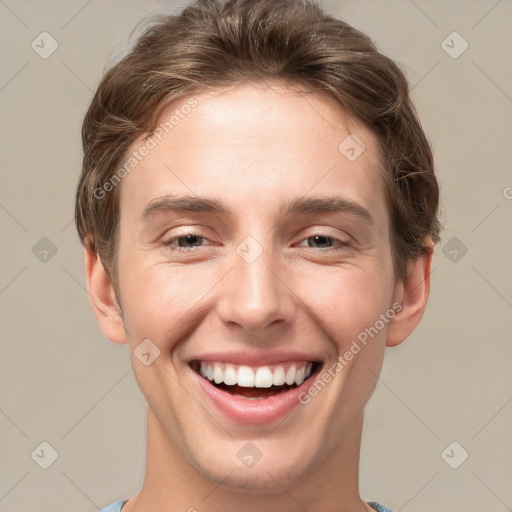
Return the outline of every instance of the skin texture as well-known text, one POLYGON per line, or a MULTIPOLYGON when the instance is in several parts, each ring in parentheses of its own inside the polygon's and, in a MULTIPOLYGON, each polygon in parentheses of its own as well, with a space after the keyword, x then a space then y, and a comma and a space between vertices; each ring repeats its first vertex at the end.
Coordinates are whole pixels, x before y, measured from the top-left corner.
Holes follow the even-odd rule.
MULTIPOLYGON (((396 346, 407 338, 421 319, 429 293, 431 255, 411 261, 409 276, 404 282, 395 282, 391 255, 389 214, 386 207, 384 183, 377 170, 379 155, 376 137, 360 123, 348 117, 334 102, 316 93, 304 96, 287 91, 281 84, 244 84, 194 96, 198 104, 122 181, 119 262, 119 307, 111 282, 94 250, 86 248, 86 273, 93 308, 104 335, 114 343, 128 343, 134 374, 148 404, 146 477, 141 491, 123 507, 123 512, 133 512, 196 509, 201 512, 238 511, 357 511, 372 510, 359 496, 358 477, 363 411, 379 376, 386 346, 396 346), (185 361, 205 352, 240 351, 255 354, 276 350, 292 350, 317 355, 328 369, 359 335, 397 302, 403 309, 363 348, 309 404, 297 407, 284 420, 261 426, 236 424, 210 405, 197 383, 197 377, 185 361), (329 197, 335 195, 352 200, 371 212, 373 223, 346 212, 282 215, 280 203, 302 197, 329 197), (218 198, 232 210, 230 214, 162 211, 143 223, 140 216, 150 202, 167 194, 218 198), (148 367, 134 357, 133 350, 146 338, 159 347, 160 356, 148 367), (355 161, 349 161, 337 147, 352 132, 367 148, 355 161), (244 467, 235 455, 249 440, 262 452, 261 460, 251 468, 244 467), (264 251, 250 264, 240 257, 237 248, 250 234, 264 251), (202 236, 179 253, 177 241, 165 246, 164 241, 192 233, 202 236)), ((165 118, 186 98, 168 108, 165 118)))

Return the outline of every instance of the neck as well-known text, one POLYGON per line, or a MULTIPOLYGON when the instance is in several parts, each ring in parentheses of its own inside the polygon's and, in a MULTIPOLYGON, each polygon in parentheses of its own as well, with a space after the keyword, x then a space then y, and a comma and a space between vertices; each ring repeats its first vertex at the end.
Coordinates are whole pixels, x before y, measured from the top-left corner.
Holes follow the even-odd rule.
POLYGON ((141 491, 127 502, 121 512, 162 512, 170 509, 194 512, 224 512, 228 510, 244 510, 244 512, 299 512, 319 510, 336 510, 336 512, 364 512, 373 510, 359 497, 359 484, 358 475, 363 413, 356 415, 346 429, 338 446, 332 453, 320 456, 315 470, 278 494, 246 494, 224 488, 222 482, 212 482, 208 480, 189 463, 169 439, 160 423, 148 407, 147 418, 147 451, 145 479, 141 491))

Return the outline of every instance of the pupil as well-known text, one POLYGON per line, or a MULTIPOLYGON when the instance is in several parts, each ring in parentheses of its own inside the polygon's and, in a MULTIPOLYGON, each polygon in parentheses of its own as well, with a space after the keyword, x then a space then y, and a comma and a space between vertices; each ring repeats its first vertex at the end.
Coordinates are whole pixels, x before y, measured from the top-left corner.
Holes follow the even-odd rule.
POLYGON ((189 245, 187 244, 194 244, 195 246, 194 241, 196 241, 196 244, 199 238, 197 235, 186 235, 188 236, 181 237, 179 240, 179 246, 184 247, 189 245))
POLYGON ((319 243, 321 245, 331 246, 331 244, 329 239, 330 238, 322 235, 317 235, 313 237, 315 243, 319 243))

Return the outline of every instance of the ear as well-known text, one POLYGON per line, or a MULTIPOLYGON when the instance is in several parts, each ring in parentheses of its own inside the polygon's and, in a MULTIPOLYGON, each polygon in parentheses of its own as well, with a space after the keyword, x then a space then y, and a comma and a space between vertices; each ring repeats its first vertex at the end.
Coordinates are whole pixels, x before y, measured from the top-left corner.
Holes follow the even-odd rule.
POLYGON ((123 344, 127 343, 126 334, 120 306, 118 305, 111 279, 106 272, 100 259, 91 242, 85 243, 85 265, 87 285, 92 308, 99 326, 105 337, 111 341, 116 343, 123 344))
POLYGON ((402 304, 402 308, 395 316, 389 324, 386 345, 390 347, 396 346, 402 343, 412 333, 419 323, 425 310, 429 294, 430 284, 431 264, 433 255, 434 245, 429 239, 428 244, 430 252, 424 256, 410 261, 409 263, 407 276, 405 280, 398 283, 395 292, 395 303, 402 304))

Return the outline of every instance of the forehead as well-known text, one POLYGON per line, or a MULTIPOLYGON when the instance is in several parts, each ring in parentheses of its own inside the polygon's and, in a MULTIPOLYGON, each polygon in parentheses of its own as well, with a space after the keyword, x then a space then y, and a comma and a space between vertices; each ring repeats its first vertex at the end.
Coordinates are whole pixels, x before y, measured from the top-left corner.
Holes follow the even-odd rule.
MULTIPOLYGON (((204 196, 223 196, 231 204, 247 207, 253 204, 255 213, 263 203, 268 205, 274 200, 281 205, 283 201, 310 194, 325 195, 335 192, 372 209, 376 216, 386 215, 384 184, 378 170, 380 160, 378 144, 375 135, 360 122, 348 116, 334 100, 316 93, 297 94, 278 84, 242 84, 231 87, 198 94, 177 100, 164 111, 156 131, 161 137, 150 136, 155 144, 122 182, 121 211, 129 210, 139 216, 150 201, 165 194, 180 194, 204 196)), ((134 151, 149 143, 147 138, 134 145, 134 151)))

